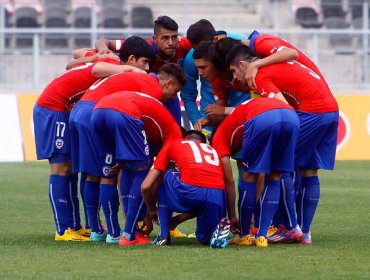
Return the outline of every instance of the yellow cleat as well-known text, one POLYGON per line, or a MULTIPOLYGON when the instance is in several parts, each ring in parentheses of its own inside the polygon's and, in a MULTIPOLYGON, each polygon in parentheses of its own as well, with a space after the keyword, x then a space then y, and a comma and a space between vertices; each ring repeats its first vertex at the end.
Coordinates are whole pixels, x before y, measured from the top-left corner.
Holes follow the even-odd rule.
POLYGON ((82 228, 76 231, 76 233, 85 237, 90 237, 91 233, 91 229, 87 229, 84 227, 82 227, 82 228))
POLYGON ((234 244, 239 245, 240 241, 241 241, 241 237, 238 235, 236 235, 236 236, 230 239, 229 240, 229 244, 234 244))
POLYGON ((262 236, 258 237, 255 241, 256 248, 257 247, 267 247, 268 245, 268 241, 265 237, 262 236))
POLYGON ((274 226, 271 226, 268 228, 267 237, 270 237, 274 235, 278 230, 278 228, 274 226))
POLYGON ((173 238, 187 238, 187 235, 181 232, 178 228, 177 226, 174 230, 170 230, 170 236, 173 238))
POLYGON ((255 237, 252 235, 250 234, 240 238, 238 245, 245 246, 251 246, 255 245, 255 237))
POLYGON ((81 235, 74 231, 70 228, 68 228, 64 233, 63 235, 58 235, 60 234, 56 233, 55 238, 56 241, 89 241, 89 237, 86 237, 81 235))

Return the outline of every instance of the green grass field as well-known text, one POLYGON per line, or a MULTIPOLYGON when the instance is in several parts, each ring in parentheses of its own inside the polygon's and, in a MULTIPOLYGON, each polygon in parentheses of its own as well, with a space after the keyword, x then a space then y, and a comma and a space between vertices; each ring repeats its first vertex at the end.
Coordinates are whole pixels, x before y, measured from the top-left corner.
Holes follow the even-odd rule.
MULTIPOLYGON (((321 172, 321 199, 312 228, 313 245, 309 246, 295 244, 283 245, 272 245, 266 248, 230 246, 221 250, 214 250, 196 245, 194 239, 175 239, 171 247, 160 248, 149 245, 124 248, 103 244, 54 242, 55 229, 48 197, 48 166, 46 162, 30 163, 0 163, 0 211, 1 215, 0 246, 0 279, 84 279, 88 278, 99 279, 239 279, 264 279, 268 278, 279 279, 370 279, 370 161, 338 161, 334 172, 321 172)), ((181 230, 187 233, 194 232, 194 222, 189 222, 181 226, 181 230)))

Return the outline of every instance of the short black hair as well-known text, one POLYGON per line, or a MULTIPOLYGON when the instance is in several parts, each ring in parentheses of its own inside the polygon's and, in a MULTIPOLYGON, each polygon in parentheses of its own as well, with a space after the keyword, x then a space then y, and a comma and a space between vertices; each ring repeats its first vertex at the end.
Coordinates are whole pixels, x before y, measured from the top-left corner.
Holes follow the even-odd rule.
POLYGON ((201 19, 193 24, 188 28, 186 36, 189 41, 193 46, 198 44, 204 41, 212 41, 215 35, 216 31, 211 22, 205 19, 201 19))
POLYGON ((244 61, 250 62, 257 57, 253 51, 247 46, 243 45, 235 45, 229 52, 226 58, 226 63, 229 68, 231 64, 234 65, 238 65, 238 62, 243 60, 244 61))
POLYGON ((194 59, 206 59, 204 60, 210 61, 210 57, 209 50, 210 46, 214 44, 212 41, 205 41, 201 43, 200 42, 199 46, 194 49, 193 56, 194 59))
POLYGON ((119 55, 120 59, 124 62, 127 62, 129 56, 134 55, 137 59, 141 57, 144 57, 150 59, 151 61, 155 59, 155 54, 151 46, 142 38, 138 36, 132 36, 126 39, 121 47, 119 55))
POLYGON ((162 74, 166 76, 171 76, 175 78, 179 83, 181 86, 181 87, 185 85, 187 80, 184 72, 182 68, 179 64, 173 63, 167 63, 160 67, 157 74, 160 75, 162 74))
POLYGON ((207 139, 205 135, 201 132, 196 130, 190 130, 186 131, 183 135, 184 139, 185 138, 190 135, 192 134, 196 134, 200 138, 202 143, 207 143, 207 139))
POLYGON ((226 59, 228 52, 236 45, 240 45, 242 41, 227 37, 222 39, 218 41, 212 46, 209 48, 210 57, 213 63, 218 70, 222 72, 227 72, 228 70, 226 59))
POLYGON ((160 29, 162 28, 167 29, 173 31, 178 31, 178 24, 171 18, 167 16, 159 16, 154 22, 154 34, 157 34, 159 30, 160 29))

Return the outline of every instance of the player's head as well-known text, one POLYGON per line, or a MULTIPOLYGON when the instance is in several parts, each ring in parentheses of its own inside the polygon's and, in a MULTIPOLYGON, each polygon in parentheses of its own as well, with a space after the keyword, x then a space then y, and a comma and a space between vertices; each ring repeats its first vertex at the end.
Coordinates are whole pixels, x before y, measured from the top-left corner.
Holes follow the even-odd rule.
POLYGON ((242 45, 238 45, 234 46, 229 52, 226 59, 226 62, 229 68, 233 74, 233 77, 237 79, 242 83, 245 83, 244 77, 248 68, 248 64, 256 59, 256 56, 248 46, 242 45))
POLYGON ((194 50, 193 56, 196 67, 197 65, 199 76, 200 76, 206 80, 211 83, 217 76, 219 72, 212 61, 211 57, 210 56, 209 48, 214 44, 212 41, 206 41, 201 43, 200 43, 198 47, 194 50))
POLYGON ((215 35, 213 41, 216 42, 222 39, 227 37, 227 32, 223 30, 217 30, 215 33, 215 35))
POLYGON ((165 59, 169 58, 174 55, 175 52, 178 45, 178 24, 171 18, 167 16, 159 16, 154 22, 154 31, 153 40, 156 45, 157 53, 161 58, 165 59))
POLYGON ((201 132, 196 130, 187 130, 183 135, 184 138, 195 142, 207 143, 207 139, 205 135, 201 132))
POLYGON ((210 56, 212 61, 219 71, 226 73, 229 70, 227 65, 226 60, 227 55, 232 48, 236 45, 240 45, 241 41, 240 40, 236 40, 232 38, 227 37, 219 40, 209 48, 209 50, 210 56))
POLYGON ((205 19, 201 19, 190 26, 187 31, 187 35, 186 36, 190 43, 192 44, 193 48, 196 48, 201 42, 206 41, 211 41, 214 39, 215 33, 216 32, 212 24, 212 23, 205 19))
POLYGON ((125 64, 137 67, 143 70, 149 71, 149 65, 150 61, 154 59, 155 55, 151 47, 143 38, 136 36, 132 36, 127 38, 121 48, 119 56, 122 62, 125 64))
POLYGON ((159 83, 162 89, 162 96, 161 100, 162 102, 174 97, 181 88, 185 85, 186 81, 186 77, 184 72, 180 65, 173 63, 167 63, 160 67, 158 71, 158 75, 159 83))

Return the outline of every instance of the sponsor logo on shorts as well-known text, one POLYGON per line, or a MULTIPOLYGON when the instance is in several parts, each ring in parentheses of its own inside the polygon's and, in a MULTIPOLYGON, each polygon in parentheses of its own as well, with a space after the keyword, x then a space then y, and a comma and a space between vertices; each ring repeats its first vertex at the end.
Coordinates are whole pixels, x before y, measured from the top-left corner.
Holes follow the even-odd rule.
POLYGON ((104 166, 102 169, 104 176, 109 176, 110 175, 111 167, 109 166, 104 166))
POLYGON ((56 139, 56 140, 55 144, 57 149, 62 149, 64 144, 64 143, 63 139, 56 139))
POLYGON ((148 155, 149 155, 149 149, 148 145, 146 145, 145 150, 145 154, 148 155))

